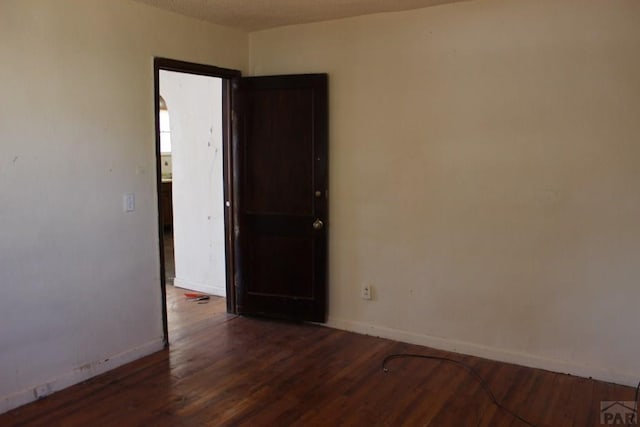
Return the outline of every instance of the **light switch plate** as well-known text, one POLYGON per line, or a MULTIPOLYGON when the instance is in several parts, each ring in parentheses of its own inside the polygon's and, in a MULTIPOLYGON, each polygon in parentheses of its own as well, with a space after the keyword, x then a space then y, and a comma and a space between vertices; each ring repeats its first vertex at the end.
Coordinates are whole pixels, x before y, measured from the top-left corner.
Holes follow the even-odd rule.
POLYGON ((123 197, 123 208, 124 212, 131 212, 135 211, 135 194, 133 193, 125 193, 123 197))

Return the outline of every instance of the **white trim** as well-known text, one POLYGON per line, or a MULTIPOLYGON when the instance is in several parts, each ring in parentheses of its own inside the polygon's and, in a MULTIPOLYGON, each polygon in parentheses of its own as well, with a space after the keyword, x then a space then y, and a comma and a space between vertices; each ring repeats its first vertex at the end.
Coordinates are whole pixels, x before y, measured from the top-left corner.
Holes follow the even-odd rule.
POLYGON ((617 371, 608 367, 596 366, 581 363, 543 357, 507 349, 490 347, 479 344, 405 331, 352 320, 336 318, 329 316, 326 326, 338 329, 429 347, 436 349, 471 355, 497 361, 573 375, 588 378, 592 378, 604 381, 635 387, 638 382, 638 375, 632 373, 617 371))
POLYGON ((177 277, 173 281, 174 286, 184 289, 191 290, 209 295, 213 295, 217 296, 226 297, 226 285, 215 285, 203 284, 187 280, 181 279, 177 277))
POLYGON ((164 343, 162 337, 134 348, 98 361, 79 366, 67 373, 39 384, 35 384, 21 391, 0 397, 0 414, 34 401, 40 396, 36 397, 35 390, 37 388, 46 390, 45 396, 66 388, 148 355, 154 353, 163 349, 164 343))

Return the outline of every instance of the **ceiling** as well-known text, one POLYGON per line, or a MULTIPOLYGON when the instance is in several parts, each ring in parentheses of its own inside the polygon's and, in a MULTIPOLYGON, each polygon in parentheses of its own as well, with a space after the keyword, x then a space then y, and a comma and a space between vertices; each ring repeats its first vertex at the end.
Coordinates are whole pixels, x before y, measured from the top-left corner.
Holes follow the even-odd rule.
POLYGON ((252 31, 287 25, 315 22, 382 12, 397 11, 421 8, 438 4, 451 3, 464 0, 134 0, 163 9, 217 24, 252 31))

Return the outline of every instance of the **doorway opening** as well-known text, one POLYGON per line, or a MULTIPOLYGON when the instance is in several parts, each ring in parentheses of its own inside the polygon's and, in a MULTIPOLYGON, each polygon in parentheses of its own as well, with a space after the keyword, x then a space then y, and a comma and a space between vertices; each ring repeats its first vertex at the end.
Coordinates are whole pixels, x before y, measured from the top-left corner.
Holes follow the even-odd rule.
MULTIPOLYGON (((186 306, 182 302, 184 292, 208 296, 217 310, 223 307, 230 312, 234 311, 233 267, 232 214, 232 181, 230 177, 230 80, 240 75, 238 71, 160 58, 154 60, 156 121, 156 146, 161 278, 163 305, 163 322, 165 345, 169 343, 169 316, 176 316, 183 321, 193 313, 184 313, 186 306)), ((193 302, 194 304, 211 301, 207 299, 193 302)))

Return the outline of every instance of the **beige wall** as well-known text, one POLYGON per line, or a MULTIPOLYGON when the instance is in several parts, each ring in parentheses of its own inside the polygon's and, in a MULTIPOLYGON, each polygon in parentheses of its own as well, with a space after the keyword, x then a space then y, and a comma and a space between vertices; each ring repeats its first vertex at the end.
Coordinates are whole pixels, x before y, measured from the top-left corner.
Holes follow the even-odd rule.
POLYGON ((635 327, 640 275, 640 143, 640 3, 633 1, 472 1, 420 10, 276 29, 252 34, 249 48, 246 34, 170 14, 128 0, 0 0, 0 290, 0 412, 33 399, 33 387, 52 391, 161 348, 161 328, 154 149, 152 57, 161 56, 240 69, 255 74, 330 72, 331 113, 330 324, 338 327, 632 384, 640 374, 640 331, 635 327), (136 193, 136 212, 122 213, 122 194, 136 193), (374 285, 374 301, 359 299, 363 283, 374 285))
POLYGON ((640 329, 636 327, 640 284, 640 2, 632 0, 555 1, 486 0, 262 31, 250 35, 250 71, 253 75, 314 72, 330 73, 330 324, 337 327, 630 384, 640 378, 640 329), (374 301, 360 300, 360 287, 366 283, 374 286, 374 301))
POLYGON ((39 386, 48 393, 153 351, 162 347, 161 306, 157 225, 153 92, 153 56, 161 56, 245 70, 248 46, 246 34, 196 21, 125 0, 0 0, 0 255, 0 412, 33 399, 33 388, 39 386), (136 212, 123 214, 123 193, 136 193, 136 212))

